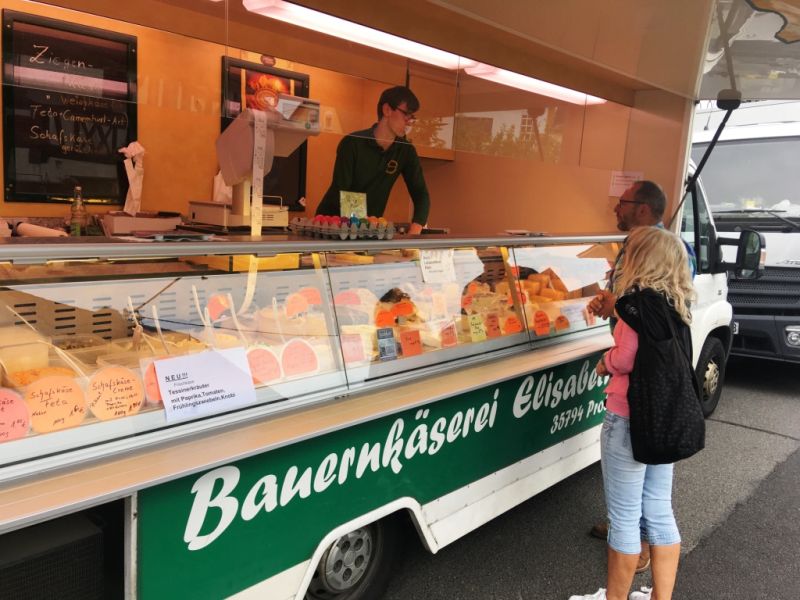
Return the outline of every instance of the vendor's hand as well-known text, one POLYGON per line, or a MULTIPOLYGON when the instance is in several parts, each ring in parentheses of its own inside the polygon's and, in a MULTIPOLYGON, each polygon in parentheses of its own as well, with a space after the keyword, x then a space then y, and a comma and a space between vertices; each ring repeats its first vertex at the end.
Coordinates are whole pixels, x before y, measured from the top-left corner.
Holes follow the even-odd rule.
POLYGON ((417 223, 411 223, 411 224, 408 231, 409 235, 417 235, 421 234, 422 230, 422 225, 417 223))
POLYGON ((595 371, 598 376, 602 376, 609 375, 609 371, 608 371, 604 362, 604 356, 598 362, 595 368, 595 371))
POLYGON ((612 293, 607 290, 601 290, 589 303, 587 307, 590 313, 606 319, 610 317, 613 314, 616 298, 612 293))

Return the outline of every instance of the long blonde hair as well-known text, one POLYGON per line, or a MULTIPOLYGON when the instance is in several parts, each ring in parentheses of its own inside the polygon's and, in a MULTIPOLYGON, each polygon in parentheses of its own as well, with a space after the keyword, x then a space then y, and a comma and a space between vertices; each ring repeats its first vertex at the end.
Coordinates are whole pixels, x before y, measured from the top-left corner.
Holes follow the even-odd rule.
POLYGON ((681 239, 674 234, 662 228, 646 226, 642 226, 634 229, 627 238, 625 245, 625 251, 619 275, 616 279, 614 291, 618 296, 637 288, 642 289, 649 288, 661 293, 666 297, 685 323, 691 324, 690 302, 695 295, 686 249, 681 239))

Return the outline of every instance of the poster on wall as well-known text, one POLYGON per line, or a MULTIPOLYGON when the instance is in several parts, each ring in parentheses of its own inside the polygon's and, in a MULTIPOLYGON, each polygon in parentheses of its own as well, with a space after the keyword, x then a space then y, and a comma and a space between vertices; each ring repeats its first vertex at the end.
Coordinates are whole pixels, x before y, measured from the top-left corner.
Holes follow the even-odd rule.
MULTIPOLYGON (((242 105, 249 109, 264 110, 277 105, 279 93, 309 98, 309 75, 226 57, 222 57, 222 118, 221 131, 225 129, 242 110, 242 105)), ((303 142, 289 157, 275 157, 271 172, 264 178, 264 204, 281 204, 292 210, 305 210, 298 200, 305 197, 306 181, 307 142, 303 142)))
POLYGON ((85 202, 104 204, 123 204, 127 190, 127 180, 123 164, 124 156, 117 151, 137 139, 136 70, 136 37, 3 9, 3 137, 4 197, 6 202, 69 202, 75 185, 81 185, 85 202))

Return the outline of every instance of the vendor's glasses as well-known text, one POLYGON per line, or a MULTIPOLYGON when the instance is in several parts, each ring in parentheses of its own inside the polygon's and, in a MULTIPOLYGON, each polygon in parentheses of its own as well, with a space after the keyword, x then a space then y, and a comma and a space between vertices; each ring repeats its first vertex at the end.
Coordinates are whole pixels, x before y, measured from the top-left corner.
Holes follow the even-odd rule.
POLYGON ((647 204, 644 201, 628 200, 619 199, 618 202, 620 206, 624 204, 647 204))
POLYGON ((406 121, 408 122, 412 122, 416 121, 416 114, 412 112, 409 112, 401 108, 397 107, 395 107, 395 109, 403 114, 406 121))

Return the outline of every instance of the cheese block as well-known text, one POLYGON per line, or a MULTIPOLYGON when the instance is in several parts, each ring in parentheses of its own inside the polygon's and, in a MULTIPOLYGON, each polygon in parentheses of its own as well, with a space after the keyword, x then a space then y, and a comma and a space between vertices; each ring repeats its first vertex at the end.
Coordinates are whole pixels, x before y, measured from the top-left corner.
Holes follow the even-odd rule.
POLYGON ((546 288, 542 288, 539 295, 550 298, 553 300, 562 300, 566 299, 566 292, 554 289, 546 288))

